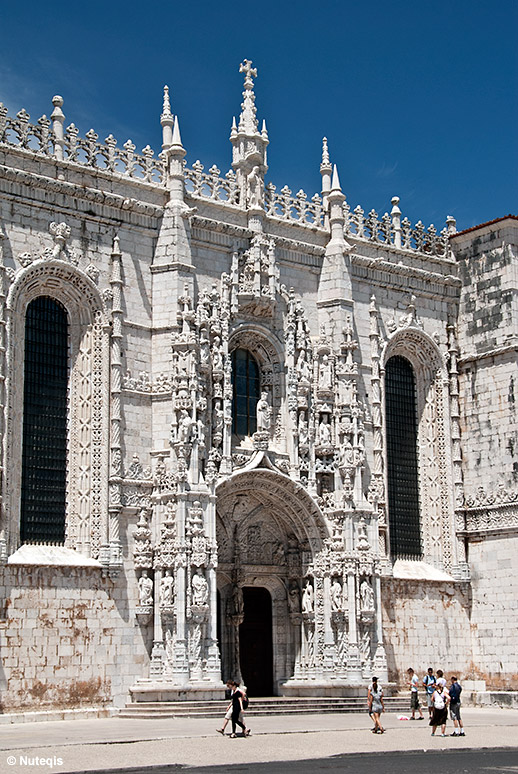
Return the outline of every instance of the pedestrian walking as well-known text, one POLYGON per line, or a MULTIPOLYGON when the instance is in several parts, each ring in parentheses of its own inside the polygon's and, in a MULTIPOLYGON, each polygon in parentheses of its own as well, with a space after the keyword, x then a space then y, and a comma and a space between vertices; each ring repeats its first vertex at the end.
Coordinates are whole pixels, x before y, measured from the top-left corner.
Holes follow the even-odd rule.
POLYGON ((232 706, 231 722, 232 724, 232 733, 230 734, 230 738, 236 738, 236 725, 240 726, 243 730, 243 736, 248 737, 250 734, 250 729, 247 728, 245 724, 240 718, 242 715, 244 708, 243 704, 245 692, 241 689, 235 680, 230 681, 232 688, 231 698, 232 706))
POLYGON ((411 720, 416 720, 415 716, 416 709, 419 713, 419 717, 417 720, 423 720, 423 714, 420 705, 418 691, 419 679, 412 668, 408 668, 407 672, 409 679, 409 683, 411 703, 410 705, 411 711, 411 720))
POLYGON ((381 726, 380 717, 381 713, 384 712, 383 691, 381 687, 378 683, 378 677, 372 677, 372 683, 368 689, 368 700, 369 712, 375 724, 372 733, 379 733, 383 734, 385 729, 381 726))
MULTIPOLYGON (((215 730, 222 735, 224 735, 226 727, 230 720, 232 716, 232 702, 231 698, 233 686, 233 681, 229 680, 226 684, 225 698, 231 699, 225 712, 223 724, 221 728, 215 730)), ((242 712, 241 714, 238 720, 242 720, 242 712)))
POLYGON ((441 726, 441 736, 445 737, 446 724, 447 720, 449 695, 443 688, 442 684, 438 684, 432 697, 433 707, 433 712, 429 723, 432 727, 432 731, 431 735, 435 737, 436 730, 439 725, 441 726))
POLYGON ((461 700, 460 695, 462 691, 462 687, 458 681, 457 676, 451 676, 451 684, 449 689, 450 709, 450 717, 454 724, 454 730, 451 736, 465 736, 463 724, 460 713, 461 700))
POLYGON ((425 676, 423 680, 423 685, 426 691, 427 704, 429 713, 429 717, 431 717, 433 710, 432 696, 435 691, 436 685, 436 679, 432 667, 429 667, 425 676))

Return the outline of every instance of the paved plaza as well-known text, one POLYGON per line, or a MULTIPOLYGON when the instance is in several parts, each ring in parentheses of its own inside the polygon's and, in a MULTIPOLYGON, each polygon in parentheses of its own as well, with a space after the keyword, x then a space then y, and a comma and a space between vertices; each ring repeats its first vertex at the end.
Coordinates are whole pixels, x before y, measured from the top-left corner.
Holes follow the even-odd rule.
MULTIPOLYGON (((388 714, 382 718, 387 731, 384 735, 370 734, 371 723, 367 713, 265 717, 249 718, 252 735, 248 738, 223 738, 215 732, 219 722, 213 718, 203 719, 184 718, 149 720, 116 718, 12 724, 0 726, 0 771, 22 772, 35 771, 82 772, 130 770, 141 773, 151 767, 173 766, 184 767, 210 767, 270 762, 272 771, 280 770, 273 763, 328 758, 350 754, 423 751, 486 750, 518 747, 518 710, 463 708, 466 738, 439 737, 431 738, 427 721, 398 720, 396 714, 388 714)), ((509 771, 494 765, 492 771, 509 771)), ((453 730, 452 723, 448 721, 447 734, 453 730)))

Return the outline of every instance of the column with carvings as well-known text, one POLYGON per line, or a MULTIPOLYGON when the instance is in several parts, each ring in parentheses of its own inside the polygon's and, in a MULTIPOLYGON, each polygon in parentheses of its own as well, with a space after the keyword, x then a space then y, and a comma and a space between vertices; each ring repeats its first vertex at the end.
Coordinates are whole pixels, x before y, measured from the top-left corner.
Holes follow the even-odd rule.
MULTIPOLYGON (((6 271, 3 258, 3 241, 5 236, 1 223, 0 226, 0 437, 4 438, 5 427, 4 422, 5 400, 6 348, 6 321, 5 317, 6 311, 5 305, 6 299, 6 271)), ((5 513, 5 506, 3 497, 4 487, 4 443, 0 444, 0 565, 6 563, 8 554, 7 545, 8 535, 6 534, 5 513)))
POLYGON ((352 684, 361 682, 362 678, 361 661, 358 641, 357 610, 356 580, 357 570, 355 560, 349 559, 346 564, 348 596, 348 618, 349 624, 348 635, 348 656, 347 673, 348 679, 352 684))
POLYGON ((118 236, 115 236, 111 255, 112 267, 110 282, 112 297, 112 318, 110 372, 110 471, 109 494, 109 562, 110 568, 122 567, 122 553, 119 530, 119 519, 122 507, 121 493, 122 485, 122 461, 121 438, 122 415, 121 409, 122 365, 122 323, 123 319, 122 300, 122 258, 118 236))
MULTIPOLYGON (((459 395, 459 382, 458 361, 459 351, 456 333, 455 324, 451 321, 447 327, 448 338, 449 370, 450 418, 451 423, 452 469, 454 505, 455 513, 463 508, 464 500, 464 492, 462 466, 459 395)), ((452 571, 455 577, 464 580, 468 580, 470 575, 469 567, 467 563, 464 541, 462 536, 453 535, 452 539, 454 543, 455 551, 454 565, 452 571)), ((463 527, 463 516, 461 512, 459 521, 463 527)))
POLYGON ((371 366, 371 393, 373 437, 373 455, 374 459, 369 497, 378 516, 379 544, 379 551, 383 564, 388 566, 388 540, 385 501, 383 447, 382 422, 382 408, 380 364, 380 344, 378 314, 375 295, 372 295, 369 312, 370 318, 371 366))

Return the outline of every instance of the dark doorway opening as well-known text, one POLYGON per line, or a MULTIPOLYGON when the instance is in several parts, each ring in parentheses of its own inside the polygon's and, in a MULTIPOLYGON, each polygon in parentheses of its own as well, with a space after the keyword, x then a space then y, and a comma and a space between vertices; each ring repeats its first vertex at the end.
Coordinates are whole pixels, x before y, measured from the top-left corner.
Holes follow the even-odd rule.
POLYGON ((273 695, 273 652, 272 629, 272 602, 270 592, 265 588, 243 587, 244 619, 239 628, 240 658, 241 673, 244 682, 247 687, 250 697, 269 696, 273 695))

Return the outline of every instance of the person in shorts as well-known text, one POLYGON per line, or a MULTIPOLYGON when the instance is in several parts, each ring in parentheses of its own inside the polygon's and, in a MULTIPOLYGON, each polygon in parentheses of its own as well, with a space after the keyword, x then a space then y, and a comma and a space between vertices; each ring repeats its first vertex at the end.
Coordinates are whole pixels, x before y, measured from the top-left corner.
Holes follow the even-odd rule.
POLYGON ((418 720, 424 720, 419 700, 418 689, 419 683, 419 679, 412 668, 408 668, 407 672, 409 679, 409 683, 411 703, 410 705, 411 711, 411 720, 416 720, 415 715, 416 709, 419 713, 419 717, 418 720))
POLYGON ((425 676, 423 680, 423 685, 426 691, 427 704, 430 718, 431 717, 433 710, 432 696, 435 691, 436 683, 436 679, 433 673, 433 668, 429 667, 425 676))
POLYGON ((451 736, 465 736, 463 724, 460 713, 460 708, 461 704, 460 695, 462 691, 462 687, 458 681, 457 676, 451 676, 451 684, 449 689, 450 705, 450 717, 454 724, 454 730, 451 736))

